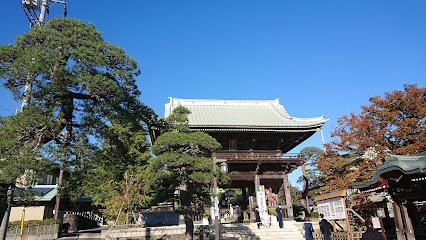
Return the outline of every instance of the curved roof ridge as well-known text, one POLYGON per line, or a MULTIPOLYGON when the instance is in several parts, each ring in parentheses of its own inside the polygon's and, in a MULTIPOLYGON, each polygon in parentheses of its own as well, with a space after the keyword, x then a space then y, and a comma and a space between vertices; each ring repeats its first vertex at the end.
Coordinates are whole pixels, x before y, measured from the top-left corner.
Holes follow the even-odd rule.
POLYGON ((209 101, 213 102, 218 101, 224 101, 241 102, 264 102, 279 101, 280 98, 273 99, 259 100, 261 99, 255 100, 250 100, 232 99, 195 99, 181 98, 177 98, 169 97, 170 100, 174 100, 181 101, 179 100, 188 101, 209 101))
POLYGON ((234 105, 236 106, 241 105, 245 105, 249 106, 255 104, 253 105, 258 105, 265 106, 271 104, 271 102, 278 102, 279 105, 279 98, 272 100, 244 100, 222 99, 193 99, 175 98, 169 97, 170 102, 173 106, 176 102, 192 103, 194 105, 205 105, 209 106, 222 105, 234 105))
POLYGON ((278 98, 273 101, 270 101, 269 103, 273 110, 283 117, 285 118, 292 119, 292 118, 289 113, 285 110, 285 107, 281 104, 279 102, 279 98, 278 98))

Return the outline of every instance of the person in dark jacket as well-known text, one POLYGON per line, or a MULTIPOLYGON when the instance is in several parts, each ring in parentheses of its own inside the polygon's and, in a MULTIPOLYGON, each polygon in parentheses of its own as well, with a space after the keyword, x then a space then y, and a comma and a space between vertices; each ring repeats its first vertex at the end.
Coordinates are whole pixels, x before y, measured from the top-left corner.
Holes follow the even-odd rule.
POLYGON ((364 224, 366 231, 366 232, 362 234, 362 236, 361 240, 385 240, 382 234, 375 230, 374 228, 371 220, 366 220, 364 223, 364 224))
POLYGON ((282 210, 283 210, 280 204, 276 209, 277 216, 277 220, 279 224, 279 227, 282 228, 283 228, 283 219, 282 210))
POLYGON ((261 221, 260 216, 258 209, 257 207, 255 210, 255 217, 256 219, 255 220, 257 224, 258 228, 260 228, 261 221))
POLYGON ((305 239, 308 240, 313 240, 313 233, 314 231, 312 223, 309 222, 309 218, 307 217, 305 217, 305 222, 303 226, 303 227, 305 231, 305 239))
POLYGON ((241 209, 239 205, 237 205, 237 209, 236 207, 238 219, 238 223, 242 223, 243 222, 243 218, 241 209))
POLYGON ((321 220, 319 224, 320 225, 320 229, 322 233, 324 236, 324 240, 330 240, 331 230, 331 224, 325 219, 323 214, 320 214, 321 220))

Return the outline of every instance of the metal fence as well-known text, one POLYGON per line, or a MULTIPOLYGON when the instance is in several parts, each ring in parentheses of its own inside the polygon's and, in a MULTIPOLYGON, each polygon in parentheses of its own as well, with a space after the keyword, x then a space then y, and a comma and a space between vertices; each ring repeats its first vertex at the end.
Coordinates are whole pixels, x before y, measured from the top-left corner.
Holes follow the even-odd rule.
MULTIPOLYGON (((53 224, 40 225, 26 226, 24 225, 22 233, 22 239, 25 240, 47 240, 59 238, 58 237, 59 224, 55 224, 51 223, 53 224)), ((19 240, 20 238, 21 231, 21 227, 16 227, 18 228, 8 229, 6 237, 6 240, 19 240)))
POLYGON ((67 214, 80 216, 90 220, 94 221, 100 226, 104 225, 104 219, 102 215, 98 212, 92 211, 80 211, 82 212, 76 211, 65 211, 64 214, 67 214))

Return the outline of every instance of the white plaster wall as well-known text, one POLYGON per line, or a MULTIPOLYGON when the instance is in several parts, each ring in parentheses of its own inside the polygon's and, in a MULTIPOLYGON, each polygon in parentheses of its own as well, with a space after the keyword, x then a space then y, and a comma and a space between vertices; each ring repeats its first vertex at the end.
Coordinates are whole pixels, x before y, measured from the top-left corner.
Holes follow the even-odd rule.
MULTIPOLYGON (((34 220, 42 220, 53 216, 53 210, 50 208, 43 206, 31 206, 29 207, 25 207, 25 221, 34 220)), ((21 221, 22 215, 22 214, 24 207, 12 207, 9 221, 21 221)))

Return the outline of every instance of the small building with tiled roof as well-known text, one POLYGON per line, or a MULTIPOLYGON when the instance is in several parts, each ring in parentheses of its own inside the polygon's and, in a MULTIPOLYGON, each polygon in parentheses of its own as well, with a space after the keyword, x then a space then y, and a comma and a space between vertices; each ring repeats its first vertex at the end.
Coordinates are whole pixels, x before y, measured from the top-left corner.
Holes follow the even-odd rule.
POLYGON ((409 156, 405 155, 399 155, 387 154, 388 158, 378 169, 374 176, 369 180, 361 184, 354 185, 353 187, 365 193, 374 192, 384 192, 390 195, 393 209, 393 213, 396 231, 397 239, 402 240, 426 239, 426 231, 424 223, 418 220, 416 205, 420 205, 424 206, 426 203, 426 152, 409 156))

